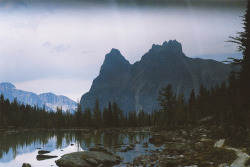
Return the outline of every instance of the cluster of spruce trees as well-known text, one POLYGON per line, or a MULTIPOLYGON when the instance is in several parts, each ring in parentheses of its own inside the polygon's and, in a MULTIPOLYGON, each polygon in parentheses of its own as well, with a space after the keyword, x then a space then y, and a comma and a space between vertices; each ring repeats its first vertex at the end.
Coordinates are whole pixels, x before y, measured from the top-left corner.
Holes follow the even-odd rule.
POLYGON ((45 108, 45 104, 43 108, 39 108, 38 106, 25 105, 20 103, 18 103, 17 99, 15 99, 11 102, 10 103, 9 99, 5 99, 3 94, 1 94, 0 99, 0 127, 7 127, 11 126, 15 127, 36 128, 59 128, 70 127, 74 126, 74 115, 70 114, 70 112, 63 113, 61 108, 57 107, 57 112, 48 112, 45 108))
POLYGON ((45 109, 45 105, 42 109, 36 106, 26 105, 19 103, 15 98, 11 103, 8 99, 4 99, 4 95, 1 94, 0 99, 0 127, 13 127, 36 128, 70 128, 74 127, 85 128, 97 128, 116 127, 145 126, 149 125, 150 116, 142 111, 138 114, 135 112, 130 112, 126 116, 123 112, 115 102, 109 104, 109 108, 102 111, 100 109, 98 100, 96 100, 95 106, 96 107, 92 110, 88 108, 82 111, 79 103, 75 113, 71 114, 69 111, 63 112, 61 107, 60 109, 58 106, 56 112, 50 112, 45 109))
POLYGON ((197 124, 199 120, 208 116, 212 117, 213 124, 222 125, 246 126, 247 118, 244 112, 240 112, 241 103, 240 100, 239 80, 232 74, 228 83, 224 83, 209 90, 202 85, 200 87, 198 94, 196 95, 193 89, 188 100, 185 99, 183 94, 175 95, 172 91, 171 85, 168 85, 160 91, 158 101, 161 107, 161 110, 154 111, 150 114, 141 111, 137 112, 133 111, 125 115, 123 112, 115 102, 109 103, 109 107, 101 111, 98 100, 96 100, 94 109, 93 110, 86 108, 83 112, 79 103, 74 114, 72 114, 68 111, 62 113, 62 109, 58 107, 56 112, 50 112, 46 111, 45 106, 41 108, 34 106, 19 104, 16 99, 12 103, 7 99, 5 100, 2 94, 0 98, 0 126, 9 126, 33 128, 68 128, 72 127, 89 128, 130 127, 155 126, 185 125, 190 124, 197 124))
POLYGON ((102 112, 99 106, 99 103, 98 98, 95 102, 95 106, 93 110, 87 108, 83 111, 82 112, 81 107, 79 103, 78 102, 78 106, 74 115, 75 119, 75 126, 78 127, 85 127, 90 128, 88 127, 99 128, 122 127, 131 127, 146 126, 150 126, 151 122, 150 115, 142 111, 138 113, 134 112, 129 112, 128 114, 124 114, 123 110, 118 106, 116 102, 110 103, 112 102, 109 102, 109 106, 108 108, 104 108, 102 112))
POLYGON ((200 122, 204 118, 211 119, 211 123, 215 125, 232 126, 243 127, 247 126, 248 121, 247 119, 248 113, 241 110, 241 99, 239 87, 239 80, 235 76, 233 72, 231 76, 227 83, 223 83, 209 90, 202 85, 200 87, 198 94, 196 95, 194 90, 191 91, 190 98, 186 101, 183 94, 176 95, 172 92, 171 85, 167 86, 160 91, 158 100, 161 107, 160 111, 155 111, 151 114, 152 120, 152 124, 161 126, 178 125, 196 124, 200 122))

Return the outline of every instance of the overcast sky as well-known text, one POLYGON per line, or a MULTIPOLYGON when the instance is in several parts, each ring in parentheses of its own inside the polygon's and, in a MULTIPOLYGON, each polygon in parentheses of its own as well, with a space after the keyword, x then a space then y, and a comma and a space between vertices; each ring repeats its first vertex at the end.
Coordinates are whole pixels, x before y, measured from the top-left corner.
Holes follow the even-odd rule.
POLYGON ((41 1, 23 0, 0 0, 0 82, 11 82, 19 89, 34 92, 38 94, 48 92, 52 92, 59 95, 65 95, 76 101, 85 93, 90 89, 93 79, 98 75, 105 56, 113 48, 119 49, 123 55, 131 64, 140 60, 141 56, 149 50, 153 44, 161 44, 165 41, 175 39, 181 43, 183 47, 183 52, 189 57, 198 57, 208 59, 224 60, 228 57, 237 55, 235 45, 226 42, 229 36, 236 36, 236 32, 242 31, 241 18, 245 11, 246 1, 233 0, 221 1, 192 1, 188 0, 184 1, 156 1, 151 0, 145 1, 134 1, 130 0, 126 1, 104 0, 73 0, 69 1, 65 0, 45 0, 41 1))

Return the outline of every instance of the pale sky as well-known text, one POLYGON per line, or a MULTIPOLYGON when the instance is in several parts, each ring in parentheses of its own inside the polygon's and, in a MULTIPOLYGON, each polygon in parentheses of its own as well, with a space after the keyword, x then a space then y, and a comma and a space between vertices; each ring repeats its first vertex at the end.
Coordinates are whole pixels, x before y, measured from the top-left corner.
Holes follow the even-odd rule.
POLYGON ((48 92, 52 92, 58 95, 64 95, 76 101, 80 99, 83 94, 89 91, 93 80, 98 74, 106 54, 113 48, 119 49, 123 56, 132 64, 137 61, 151 48, 152 44, 161 44, 166 41, 175 39, 182 44, 184 53, 189 57, 198 57, 208 59, 224 60, 228 57, 237 55, 235 44, 224 42, 229 39, 229 36, 236 36, 236 32, 242 31, 242 22, 240 16, 244 15, 245 9, 246 1, 229 0, 225 1, 212 1, 204 0, 199 2, 190 0, 176 1, 165 0, 163 4, 159 1, 137 1, 127 0, 129 2, 112 0, 107 1, 89 0, 82 1, 76 0, 71 1, 63 0, 46 0, 42 1, 22 0, 0 0, 0 82, 11 82, 19 89, 33 92, 38 94, 48 92))

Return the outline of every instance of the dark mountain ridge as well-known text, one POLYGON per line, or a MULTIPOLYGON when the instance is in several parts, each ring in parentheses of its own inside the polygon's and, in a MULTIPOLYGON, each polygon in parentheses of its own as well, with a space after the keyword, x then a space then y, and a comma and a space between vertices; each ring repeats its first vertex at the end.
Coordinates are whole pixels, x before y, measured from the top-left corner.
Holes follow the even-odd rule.
POLYGON ((116 101, 121 108, 126 112, 135 110, 138 111, 142 109, 147 112, 150 112, 159 108, 157 100, 159 91, 168 84, 172 84, 173 91, 177 94, 183 93, 186 99, 188 98, 191 91, 194 88, 197 94, 200 84, 203 84, 208 89, 227 80, 229 74, 232 69, 230 65, 221 63, 214 60, 205 60, 197 58, 189 58, 183 53, 181 44, 175 40, 169 40, 171 41, 165 42, 161 45, 153 45, 151 49, 147 53, 143 55, 140 61, 136 62, 132 65, 125 59, 117 49, 112 49, 111 52, 106 55, 98 77, 94 79, 90 91, 83 95, 81 99, 81 105, 84 110, 86 107, 93 108, 96 99, 98 99, 100 104, 100 108, 108 107, 109 100, 110 102, 116 101))

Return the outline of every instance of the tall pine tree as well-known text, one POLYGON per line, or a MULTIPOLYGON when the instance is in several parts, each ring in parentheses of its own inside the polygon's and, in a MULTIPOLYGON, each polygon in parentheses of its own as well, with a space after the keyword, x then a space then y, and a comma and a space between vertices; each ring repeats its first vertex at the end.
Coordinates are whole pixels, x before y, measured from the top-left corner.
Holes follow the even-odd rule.
POLYGON ((170 124, 176 121, 172 120, 174 119, 174 110, 175 104, 176 102, 174 93, 172 92, 172 88, 171 84, 170 84, 165 87, 159 92, 159 96, 157 100, 161 107, 161 111, 162 111, 164 116, 163 116, 166 120, 166 124, 170 124))
POLYGON ((100 128, 102 125, 101 111, 99 105, 99 100, 97 99, 96 98, 95 107, 93 111, 94 112, 93 115, 93 124, 95 128, 100 128))
POLYGON ((236 37, 229 37, 233 40, 229 41, 238 44, 238 51, 242 52, 243 54, 243 59, 233 59, 235 64, 239 64, 241 65, 241 69, 239 74, 240 82, 240 94, 241 108, 239 112, 240 120, 237 120, 239 124, 243 125, 244 127, 244 121, 245 123, 247 122, 246 118, 249 118, 250 108, 250 58, 250 4, 249 0, 248 1, 246 12, 244 16, 243 17, 243 25, 244 31, 242 32, 238 32, 238 36, 236 37))

